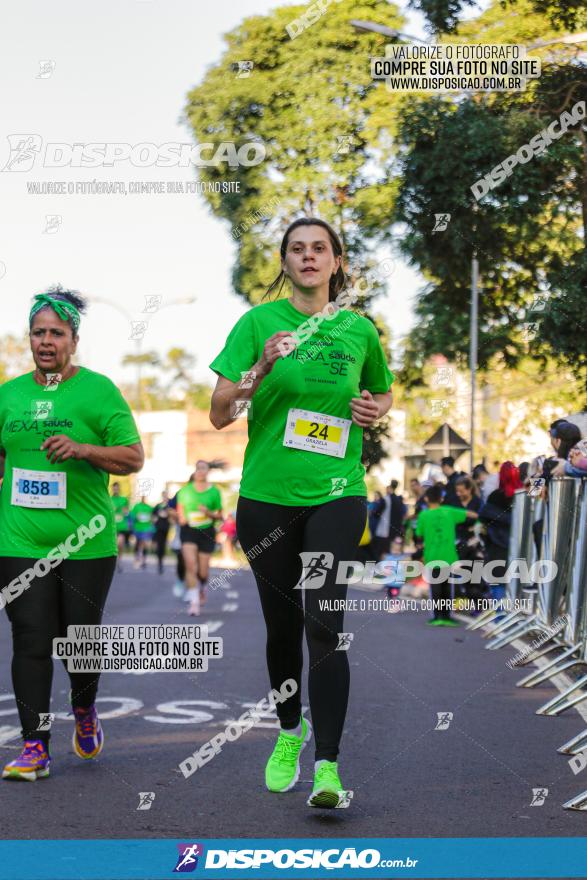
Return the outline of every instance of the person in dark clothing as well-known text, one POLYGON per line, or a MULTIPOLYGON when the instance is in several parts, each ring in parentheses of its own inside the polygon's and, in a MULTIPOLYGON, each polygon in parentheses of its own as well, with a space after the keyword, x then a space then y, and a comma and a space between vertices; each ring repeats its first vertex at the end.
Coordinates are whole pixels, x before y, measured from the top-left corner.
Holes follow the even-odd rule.
MULTIPOLYGON (((541 473, 533 473, 532 484, 540 489, 539 479, 543 477, 546 487, 554 475, 561 474, 565 471, 558 468, 561 461, 567 461, 570 451, 581 439, 580 429, 575 424, 563 419, 557 419, 551 425, 549 431, 552 447, 556 455, 543 460, 541 473)), ((540 518, 534 522, 532 528, 538 557, 540 557, 543 526, 544 519, 540 518)))
POLYGON ((155 527, 155 532, 153 538, 155 545, 159 574, 163 574, 163 560, 166 550, 166 545, 170 526, 169 507, 169 498, 168 493, 164 490, 162 494, 162 500, 154 507, 152 520, 155 527))
POLYGON ((176 492, 172 499, 168 502, 168 506, 170 523, 175 525, 176 533, 171 543, 171 548, 176 556, 176 582, 173 588, 174 595, 178 598, 183 598, 185 593, 185 565, 181 549, 181 544, 179 538, 179 529, 177 513, 177 498, 178 492, 176 492))
MULTIPOLYGON (((455 483, 455 490, 457 497, 457 502, 454 506, 458 507, 478 513, 482 504, 475 482, 468 476, 462 476, 457 479, 455 483)), ((474 538, 474 522, 470 519, 456 526, 457 551, 460 559, 472 559, 476 558, 475 550, 468 546, 468 542, 474 538)))
POLYGON ((401 495, 395 494, 399 484, 397 480, 392 480, 388 487, 386 496, 373 511, 374 515, 378 515, 378 521, 371 545, 375 556, 375 560, 379 561, 383 555, 390 552, 391 543, 395 537, 404 537, 404 521, 407 510, 406 506, 401 495))
POLYGON ((390 547, 394 539, 399 537, 403 539, 405 532, 404 522, 407 511, 407 507, 402 496, 397 494, 399 484, 397 480, 392 480, 389 488, 392 491, 389 493, 390 501, 390 547))
POLYGON ((425 485, 421 484, 419 480, 414 478, 415 479, 410 480, 410 488, 416 499, 414 507, 414 515, 417 517, 422 510, 427 509, 427 503, 424 496, 426 491, 429 486, 427 483, 425 485))
POLYGON ((466 475, 462 472, 457 472, 454 467, 454 458, 450 456, 441 458, 441 469, 447 481, 444 493, 443 504, 458 507, 460 506, 458 497, 455 488, 456 480, 461 477, 466 475))
POLYGON ((382 509, 383 495, 378 491, 375 490, 373 500, 368 502, 367 508, 368 512, 368 518, 369 530, 372 536, 374 536, 381 515, 382 509))
POLYGON ((522 488, 518 468, 510 461, 506 461, 501 465, 499 473, 499 488, 491 493, 479 511, 479 520, 486 525, 485 548, 485 564, 493 563, 493 577, 488 584, 494 599, 501 600, 505 597, 504 578, 507 566, 509 538, 511 523, 511 514, 514 494, 516 490, 522 488))
MULTIPOLYGON (((472 561, 482 558, 482 546, 475 534, 474 528, 476 520, 468 519, 456 525, 456 548, 460 560, 472 561)), ((459 502, 456 506, 468 511, 479 513, 482 503, 476 482, 468 476, 460 476, 455 483, 455 489, 459 502)), ((462 597, 472 600, 481 600, 483 592, 479 585, 470 584, 455 584, 455 598, 462 597)))
POLYGON ((573 423, 563 420, 558 420, 551 425, 550 432, 551 444, 557 456, 547 459, 544 463, 544 475, 547 480, 552 474, 560 460, 568 461, 570 450, 581 440, 581 433, 579 428, 573 423))

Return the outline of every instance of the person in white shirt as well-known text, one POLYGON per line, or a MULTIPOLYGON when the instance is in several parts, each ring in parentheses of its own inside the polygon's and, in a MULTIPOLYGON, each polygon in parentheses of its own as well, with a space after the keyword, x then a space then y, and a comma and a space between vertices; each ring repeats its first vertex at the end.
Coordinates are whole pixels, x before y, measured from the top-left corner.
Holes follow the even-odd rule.
POLYGON ((479 487, 481 495, 481 499, 484 503, 490 494, 498 488, 499 488, 499 475, 494 473, 489 473, 485 465, 481 463, 474 467, 472 475, 479 487))

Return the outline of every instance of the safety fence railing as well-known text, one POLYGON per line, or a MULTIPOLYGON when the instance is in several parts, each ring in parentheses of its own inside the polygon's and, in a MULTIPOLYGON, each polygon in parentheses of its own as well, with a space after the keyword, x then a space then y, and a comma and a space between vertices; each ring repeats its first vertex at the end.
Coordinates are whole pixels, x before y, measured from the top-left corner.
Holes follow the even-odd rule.
MULTIPOLYGON (((523 637, 529 638, 530 642, 516 657, 515 666, 524 666, 550 654, 551 658, 518 682, 517 687, 530 688, 571 669, 573 675, 582 667, 587 668, 587 480, 570 477, 555 477, 549 483, 546 501, 539 499, 522 490, 516 491, 513 503, 507 566, 515 571, 537 570, 535 563, 540 563, 541 576, 534 585, 525 584, 520 574, 514 574, 505 588, 512 610, 503 617, 492 610, 481 615, 468 625, 471 630, 486 626, 487 650, 497 650, 523 637), (516 561, 523 564, 517 567, 510 564, 516 561), (528 600, 517 608, 521 598, 528 600)), ((556 716, 587 699, 587 674, 579 674, 563 691, 536 710, 539 715, 556 716)), ((557 750, 561 753, 577 755, 587 749, 587 728, 557 750)), ((587 790, 563 805, 566 809, 587 810, 587 790)))

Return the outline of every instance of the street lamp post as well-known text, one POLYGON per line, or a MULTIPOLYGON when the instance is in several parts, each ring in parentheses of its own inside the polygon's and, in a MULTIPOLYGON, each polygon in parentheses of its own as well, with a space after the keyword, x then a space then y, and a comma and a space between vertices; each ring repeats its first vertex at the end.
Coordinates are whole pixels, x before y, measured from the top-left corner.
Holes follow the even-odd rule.
MULTIPOLYGON (((140 361, 142 336, 137 336, 134 340, 136 344, 136 355, 137 359, 136 366, 136 383, 137 405, 137 415, 140 413, 142 392, 141 387, 141 365, 140 361)), ((131 328, 134 319, 132 315, 123 307, 118 303, 109 299, 98 297, 92 297, 89 302, 108 305, 116 310, 125 317, 131 328)), ((175 306, 192 304, 196 301, 196 297, 187 297, 173 300, 169 302, 165 302, 158 307, 158 311, 164 308, 175 306)))
POLYGON ((470 322, 470 362, 471 384, 470 427, 470 468, 472 473, 474 467, 475 427, 475 406, 476 384, 476 376, 478 360, 478 262, 475 250, 472 257, 471 276, 471 299, 470 322))
POLYGON ((397 37, 403 37, 410 40, 426 44, 426 41, 422 40, 421 38, 406 34, 402 32, 377 23, 352 19, 349 23, 357 30, 363 32, 371 32, 392 38, 397 37))
MULTIPOLYGON (((100 297, 93 297, 89 300, 92 303, 108 305, 118 311, 128 322, 129 328, 132 327, 133 317, 125 308, 118 303, 109 299, 100 297)), ((137 405, 138 410, 140 410, 141 380, 141 374, 139 358, 141 353, 141 338, 137 337, 134 341, 136 342, 136 354, 137 358, 136 369, 136 383, 137 405)))

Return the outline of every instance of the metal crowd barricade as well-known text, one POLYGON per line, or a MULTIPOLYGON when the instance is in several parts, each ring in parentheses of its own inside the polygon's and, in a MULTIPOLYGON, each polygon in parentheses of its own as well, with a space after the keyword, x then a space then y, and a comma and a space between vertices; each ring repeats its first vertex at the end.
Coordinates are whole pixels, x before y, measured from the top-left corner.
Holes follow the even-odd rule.
MULTIPOLYGON (((516 559, 526 562, 529 571, 537 560, 534 538, 534 523, 543 517, 544 507, 542 500, 532 497, 523 490, 518 490, 515 494, 512 509, 512 522, 510 537, 508 565, 516 559)), ((486 647, 490 650, 496 650, 510 643, 515 639, 534 630, 544 630, 545 623, 540 614, 537 602, 536 590, 524 589, 519 577, 515 577, 508 589, 508 595, 514 595, 519 598, 520 593, 526 593, 526 598, 532 599, 532 606, 529 612, 523 609, 512 613, 489 631, 486 635, 490 640, 486 647)))
MULTIPOLYGON (((573 565, 571 593, 568 608, 569 619, 567 629, 567 637, 572 641, 580 644, 579 660, 585 663, 587 654, 587 481, 583 480, 581 490, 581 504, 577 520, 577 546, 573 565)), ((587 748, 587 728, 558 749, 559 753, 575 755, 587 748)), ((564 809, 587 810, 587 790, 563 804, 564 809)), ((559 711, 580 701, 575 699, 560 707, 559 711)), ((586 682, 587 677, 583 676, 576 684, 580 687, 586 682)), ((577 687, 573 686, 563 697, 577 687)))
MULTIPOLYGON (((509 542, 508 555, 508 566, 514 560, 521 559, 525 560, 532 559, 535 555, 533 548, 532 531, 533 513, 535 498, 527 494, 523 488, 515 492, 512 507, 512 519, 509 542)), ((519 577, 515 575, 506 587, 507 598, 513 609, 515 602, 521 598, 523 586, 519 577)), ((524 615, 523 611, 514 609, 501 620, 499 627, 492 628, 491 635, 504 630, 512 623, 521 619, 524 615)), ((475 630, 488 623, 497 613, 496 609, 488 608, 466 627, 471 630, 475 630)))
POLYGON ((553 580, 540 584, 538 594, 541 617, 549 627, 559 618, 569 592, 571 571, 576 537, 576 524, 581 486, 581 481, 572 477, 561 477, 552 479, 549 485, 549 495, 545 513, 541 557, 556 562, 557 570, 553 580))
POLYGON ((576 593, 572 585, 573 566, 578 546, 579 523, 581 515, 583 488, 579 479, 565 477, 553 480, 550 486, 549 498, 545 512, 541 558, 555 561, 557 565, 557 575, 551 583, 540 585, 538 614, 544 625, 543 634, 548 636, 545 644, 550 642, 550 649, 562 648, 563 652, 541 668, 532 672, 517 683, 517 687, 532 687, 575 665, 578 658, 570 659, 581 652, 581 641, 568 641, 569 629, 564 623, 568 605, 574 601, 571 597, 576 593))
MULTIPOLYGON (((556 573, 551 580, 538 583, 538 589, 533 591, 535 602, 532 614, 510 614, 507 619, 491 629, 489 635, 492 639, 487 648, 498 648, 531 631, 541 632, 541 648, 528 651, 520 666, 554 650, 562 649, 562 653, 517 683, 518 687, 531 687, 577 665, 587 666, 587 479, 563 477, 550 480, 547 504, 518 492, 513 503, 508 563, 515 559, 525 559, 529 569, 536 560, 533 524, 543 517, 541 551, 538 559, 557 563, 556 573)), ((587 698, 587 675, 583 675, 565 690, 537 710, 537 714, 557 715, 587 698)), ((559 753, 576 755, 587 749, 587 728, 559 748, 559 753)), ((587 790, 563 804, 564 809, 587 811, 587 790)), ((525 590, 517 577, 507 586, 508 598, 514 602, 525 590)))
MULTIPOLYGON (((570 591, 571 566, 576 545, 576 528, 581 486, 580 481, 572 477, 558 477, 550 480, 547 503, 543 507, 543 521, 540 559, 556 563, 556 573, 552 579, 539 583, 535 613, 501 636, 496 630, 490 634, 496 636, 487 647, 491 649, 501 648, 515 639, 532 631, 539 631, 541 644, 551 643, 551 647, 564 647, 564 660, 578 650, 576 645, 568 646, 560 637, 557 626, 553 626, 564 612, 570 591)), ((548 667, 544 667, 520 682, 520 686, 532 686, 557 673, 556 666, 562 658, 558 656, 548 667)), ((535 522, 539 517, 543 506, 535 507, 535 522)))
POLYGON ((585 617, 587 613, 587 584, 585 536, 587 520, 587 482, 577 480, 578 487, 577 510, 575 521, 573 556, 570 567, 570 585, 565 610, 567 621, 564 633, 564 641, 562 645, 557 636, 557 646, 566 648, 561 654, 549 663, 518 682, 518 686, 531 687, 544 681, 584 661, 586 657, 587 623, 585 617), (564 664, 560 665, 564 659, 564 664))
MULTIPOLYGON (((566 637, 571 643, 572 653, 562 666, 555 666, 551 674, 557 674, 578 665, 587 666, 587 559, 587 489, 585 480, 576 480, 576 507, 572 525, 572 545, 568 563, 568 589, 564 606, 564 612, 567 618, 566 637)), ((587 699, 587 691, 582 690, 587 683, 587 675, 583 675, 565 691, 545 704, 537 710, 537 714, 555 715, 587 699)))

